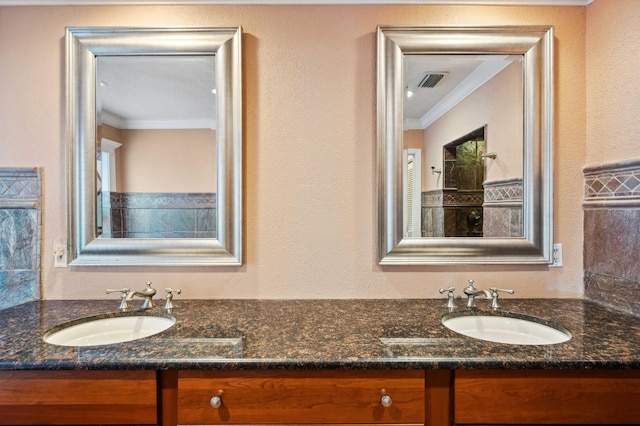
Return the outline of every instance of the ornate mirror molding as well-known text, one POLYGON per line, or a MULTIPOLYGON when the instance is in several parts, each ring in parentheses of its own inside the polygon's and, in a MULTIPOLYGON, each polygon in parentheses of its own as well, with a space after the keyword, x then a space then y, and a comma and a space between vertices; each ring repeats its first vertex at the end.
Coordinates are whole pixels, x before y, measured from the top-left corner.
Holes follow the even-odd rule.
MULTIPOLYGON (((552 255, 553 234, 553 28, 536 26, 508 27, 378 27, 377 38, 377 164, 378 263, 382 265, 491 264, 550 264, 552 255), (404 231, 404 216, 403 157, 407 151, 403 145, 404 117, 403 113, 405 93, 408 89, 404 80, 405 59, 413 55, 493 55, 515 56, 522 65, 522 139, 513 143, 522 143, 522 182, 521 221, 516 238, 436 237, 406 237, 404 231)), ((430 167, 435 172, 439 172, 437 167, 430 167)))
POLYGON ((70 266, 158 265, 178 266, 240 265, 242 261, 242 99, 241 76, 241 28, 132 28, 110 27, 69 27, 66 32, 67 68, 67 119, 68 249, 70 266), (117 57, 126 58, 178 57, 199 58, 208 56, 216 58, 210 73, 215 80, 215 117, 211 118, 215 126, 215 138, 210 144, 216 147, 211 166, 216 177, 215 212, 212 226, 215 234, 214 238, 112 238, 101 230, 101 209, 97 200, 101 190, 98 185, 97 170, 99 112, 97 108, 97 58, 117 57))

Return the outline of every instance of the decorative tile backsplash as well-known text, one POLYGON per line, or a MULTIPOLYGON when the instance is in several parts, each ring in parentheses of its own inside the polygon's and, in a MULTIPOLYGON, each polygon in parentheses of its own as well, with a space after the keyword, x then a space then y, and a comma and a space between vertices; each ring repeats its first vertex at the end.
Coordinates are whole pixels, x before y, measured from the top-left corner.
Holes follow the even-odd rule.
POLYGON ((40 295, 40 262, 41 220, 41 168, 0 168, 0 309, 39 299, 40 295))
POLYGON ((215 193, 121 193, 111 192, 109 197, 110 205, 105 207, 103 217, 110 217, 110 221, 103 220, 103 234, 112 238, 216 238, 217 206, 217 198, 215 193))
POLYGON ((640 227, 640 160, 629 160, 619 162, 595 165, 584 168, 584 269, 585 298, 604 305, 640 316, 640 239, 637 234, 640 227))
POLYGON ((635 160, 621 162, 604 164, 587 167, 584 168, 585 192, 585 201, 591 201, 599 199, 619 199, 624 197, 635 198, 640 197, 640 161, 635 160))
POLYGON ((484 183, 484 203, 518 202, 522 203, 523 197, 523 189, 522 178, 515 178, 489 182, 488 181, 484 183))
POLYGON ((522 201, 523 197, 522 178, 515 178, 490 182, 484 182, 482 191, 463 191, 443 189, 422 192, 422 237, 465 236, 472 235, 465 232, 459 224, 468 222, 469 214, 480 214, 482 218, 482 236, 500 238, 523 237, 522 201), (448 218, 447 207, 456 209, 454 218, 448 218))
POLYGON ((483 234, 486 237, 499 238, 511 238, 522 237, 524 228, 522 212, 523 204, 523 185, 522 178, 511 178, 513 179, 498 180, 484 183, 484 221, 483 234))

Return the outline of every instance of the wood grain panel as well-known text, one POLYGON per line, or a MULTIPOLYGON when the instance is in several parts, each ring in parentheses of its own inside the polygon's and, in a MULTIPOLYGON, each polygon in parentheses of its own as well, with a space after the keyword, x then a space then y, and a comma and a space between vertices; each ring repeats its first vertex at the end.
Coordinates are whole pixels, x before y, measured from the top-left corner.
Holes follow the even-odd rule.
POLYGON ((260 423, 264 424, 307 423, 368 423, 375 424, 424 423, 424 371, 381 371, 349 372, 345 371, 281 372, 242 371, 230 373, 214 372, 180 371, 178 383, 178 424, 237 424, 260 423), (380 403, 383 388, 393 399, 392 405, 386 409, 380 403), (222 407, 211 408, 209 400, 222 390, 222 407))
POLYGON ((0 425, 53 424, 155 424, 157 419, 156 406, 156 371, 127 372, 123 371, 0 371, 0 425))
POLYGON ((425 385, 425 426, 451 426, 453 417, 452 411, 453 395, 453 373, 449 370, 428 370, 424 372, 426 376, 425 385))
POLYGON ((455 409, 454 407, 455 424, 640 424, 640 371, 602 371, 582 370, 578 371, 546 370, 486 371, 456 371, 454 385, 455 409))
POLYGON ((174 370, 169 370, 165 371, 157 371, 158 389, 158 426, 177 426, 177 394, 178 372, 174 370))

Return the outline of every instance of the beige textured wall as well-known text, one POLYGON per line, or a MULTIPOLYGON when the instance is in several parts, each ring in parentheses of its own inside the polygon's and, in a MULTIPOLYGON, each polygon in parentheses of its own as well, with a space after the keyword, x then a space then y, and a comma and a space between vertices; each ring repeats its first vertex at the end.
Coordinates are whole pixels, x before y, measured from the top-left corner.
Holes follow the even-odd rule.
POLYGON ((585 7, 364 6, 254 6, 0 7, 0 167, 44 166, 43 298, 105 298, 104 289, 116 285, 137 288, 150 279, 159 288, 167 286, 183 288, 182 298, 440 298, 437 288, 454 284, 460 289, 467 279, 474 278, 480 286, 513 287, 519 297, 579 297, 582 293, 581 169, 585 162, 585 7), (244 68, 245 202, 244 239, 245 265, 237 268, 119 268, 53 269, 53 240, 65 236, 64 72, 64 26, 109 26, 243 26, 244 68), (555 240, 564 244, 564 268, 550 270, 544 266, 382 267, 376 266, 375 123, 375 31, 377 25, 521 25, 555 25, 557 41, 556 64, 556 217, 555 240))
POLYGON ((640 158, 640 9, 640 0, 596 0, 588 7, 586 48, 587 70, 587 164, 640 158))
POLYGON ((118 192, 215 192, 217 187, 216 166, 216 131, 204 129, 163 129, 159 130, 141 129, 139 130, 121 130, 121 139, 116 141, 123 145, 116 151, 120 161, 118 192))

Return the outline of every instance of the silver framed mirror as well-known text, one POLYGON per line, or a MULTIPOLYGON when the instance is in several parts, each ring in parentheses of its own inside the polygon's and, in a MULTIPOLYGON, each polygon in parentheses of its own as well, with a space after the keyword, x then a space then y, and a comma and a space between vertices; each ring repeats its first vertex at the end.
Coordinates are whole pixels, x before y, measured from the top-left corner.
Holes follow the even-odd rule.
MULTIPOLYGON (((551 264, 553 244, 553 92, 553 28, 548 26, 473 27, 402 27, 380 26, 377 32, 377 192, 378 264, 383 265, 509 264, 551 264), (407 107, 405 97, 414 93, 405 71, 416 55, 449 60, 467 57, 493 63, 484 69, 495 67, 494 74, 507 67, 498 63, 505 60, 519 63, 521 105, 515 109, 522 112, 519 120, 522 137, 501 147, 517 153, 516 169, 522 174, 514 179, 502 179, 498 184, 517 185, 521 197, 518 208, 517 232, 509 237, 497 235, 466 237, 459 233, 447 238, 443 233, 432 233, 425 237, 424 224, 421 235, 407 234, 407 169, 407 147, 403 138, 408 119, 404 112, 407 107)), ((486 152, 495 141, 496 127, 485 122, 478 126, 490 133, 485 146, 484 131, 477 155, 483 161, 494 161, 496 152, 486 152)), ((425 139, 424 143, 433 143, 446 156, 446 149, 462 142, 456 137, 446 141, 425 139)), ((448 71, 430 70, 419 78, 420 82, 441 79, 448 71)), ((431 174, 438 176, 449 163, 440 158, 431 163, 431 174)), ((464 218, 478 226, 483 215, 475 211, 464 218)), ((425 224, 425 193, 417 192, 422 209, 421 221, 425 224)), ((485 196, 490 185, 484 180, 479 187, 480 196, 485 196)), ((459 137, 475 129, 464 130, 461 125, 459 137)), ((485 105, 491 104, 492 99, 485 99, 485 105)))
MULTIPOLYGON (((241 28, 141 28, 119 27, 68 27, 66 31, 67 66, 66 70, 67 98, 67 180, 68 188, 67 215, 69 266, 116 266, 120 265, 189 266, 242 265, 242 95, 241 28), (125 232, 116 232, 110 229, 112 221, 104 205, 113 202, 113 197, 102 197, 101 170, 108 174, 109 169, 100 168, 101 157, 109 149, 117 149, 120 144, 98 137, 103 115, 100 86, 109 86, 109 82, 98 80, 98 63, 107 64, 116 59, 110 71, 122 71, 129 60, 152 64, 150 69, 173 69, 174 77, 194 64, 204 69, 205 79, 194 75, 180 76, 180 81, 211 80, 208 95, 213 100, 206 100, 207 116, 205 121, 215 127, 209 143, 205 140, 206 154, 202 154, 205 168, 213 170, 204 180, 214 180, 205 193, 198 193, 195 202, 191 194, 179 194, 179 198, 193 204, 205 202, 213 205, 214 211, 190 209, 188 213, 199 220, 206 217, 203 233, 139 234, 132 238, 125 232), (167 64, 154 59, 172 59, 176 61, 167 64)), ((143 194, 156 202, 160 198, 176 203, 166 192, 161 194, 143 194)), ((186 111, 185 100, 176 98, 168 99, 186 111)), ((177 152, 188 149, 188 141, 182 139, 177 152)), ((127 197, 139 199, 144 197, 119 194, 118 202, 127 197)), ((181 171, 181 176, 188 179, 190 172, 181 171)), ((140 81, 151 78, 145 75, 140 81)))

